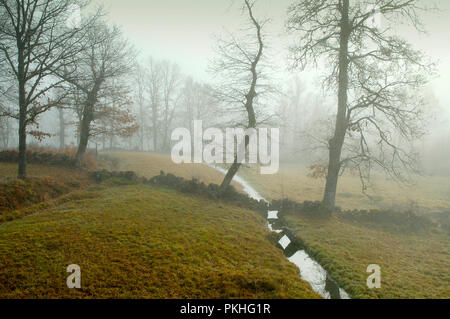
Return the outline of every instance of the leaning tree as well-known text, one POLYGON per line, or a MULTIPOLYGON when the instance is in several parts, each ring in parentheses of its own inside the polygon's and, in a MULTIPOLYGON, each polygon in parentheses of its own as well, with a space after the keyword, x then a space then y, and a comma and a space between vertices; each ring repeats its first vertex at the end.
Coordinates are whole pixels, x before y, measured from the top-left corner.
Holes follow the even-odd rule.
POLYGON ((327 65, 323 84, 328 89, 334 89, 337 94, 337 111, 334 123, 334 132, 328 141, 328 150, 329 158, 326 173, 326 182, 323 200, 327 207, 334 208, 338 179, 345 168, 349 167, 359 172, 364 190, 370 181, 370 172, 373 167, 379 166, 392 177, 403 182, 405 178, 404 172, 416 169, 416 156, 408 146, 421 137, 424 131, 422 122, 426 111, 425 103, 420 94, 420 89, 427 81, 427 77, 433 70, 433 66, 420 51, 415 50, 408 42, 395 34, 393 26, 400 22, 408 23, 421 32, 423 27, 419 18, 420 12, 427 9, 421 6, 422 0, 321 0, 315 1, 301 0, 290 6, 287 24, 288 30, 298 36, 296 43, 290 48, 294 67, 304 68, 310 64, 327 65))
POLYGON ((66 67, 62 70, 54 73, 71 86, 72 90, 68 91, 76 91, 81 97, 81 101, 75 105, 80 118, 79 129, 79 143, 76 156, 76 160, 79 166, 86 152, 91 132, 92 123, 96 120, 96 114, 100 105, 99 100, 105 93, 109 92, 112 83, 125 83, 122 81, 114 82, 113 80, 119 79, 131 73, 134 65, 135 53, 133 48, 124 38, 119 28, 115 26, 110 26, 98 19, 95 24, 90 25, 87 29, 87 34, 85 38, 85 42, 81 44, 85 49, 81 51, 76 55, 67 60, 66 67))
MULTIPOLYGON (((231 34, 228 40, 220 39, 218 45, 218 57, 215 61, 212 70, 215 74, 221 74, 221 84, 215 89, 217 98, 227 104, 226 108, 231 108, 235 112, 238 105, 238 111, 243 111, 246 122, 246 129, 255 129, 257 125, 257 113, 255 110, 255 105, 264 84, 265 75, 263 66, 264 50, 264 40, 263 27, 268 20, 261 21, 254 16, 254 7, 255 1, 243 0, 243 10, 248 16, 249 28, 249 32, 245 35, 239 38, 231 34)), ((228 170, 220 186, 220 191, 224 192, 230 184, 233 178, 239 169, 243 160, 238 158, 238 154, 235 154, 234 161, 228 170)), ((250 137, 246 135, 244 141, 244 150, 246 151, 249 145, 250 137)))

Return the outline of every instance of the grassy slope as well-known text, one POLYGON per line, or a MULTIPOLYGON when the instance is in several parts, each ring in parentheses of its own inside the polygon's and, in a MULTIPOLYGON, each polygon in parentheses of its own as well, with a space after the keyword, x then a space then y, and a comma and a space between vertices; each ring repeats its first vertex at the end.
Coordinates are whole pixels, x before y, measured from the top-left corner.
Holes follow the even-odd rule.
POLYGON ((250 298, 313 298, 318 297, 306 282, 300 280, 296 267, 287 261, 280 250, 276 248, 266 227, 264 219, 253 212, 216 202, 186 196, 170 190, 159 189, 143 185, 131 185, 118 187, 92 187, 77 198, 45 211, 13 221, 0 224, 0 298, 34 298, 38 297, 55 298, 65 297, 136 298, 209 298, 241 297, 250 298), (67 289, 66 284, 66 267, 73 263, 81 266, 82 289, 67 289))
MULTIPOLYGON (((448 236, 444 234, 433 234, 422 236, 403 234, 396 234, 352 222, 335 217, 328 221, 292 217, 288 220, 301 238, 305 240, 313 252, 317 254, 316 258, 328 268, 336 279, 356 298, 430 298, 434 297, 450 298, 450 280, 448 270, 450 266, 450 245, 448 236), (382 288, 378 290, 368 290, 366 284, 367 275, 366 270, 368 264, 379 263, 382 271, 382 288)), ((371 208, 380 206, 394 206, 397 201, 403 206, 408 206, 409 196, 413 196, 423 209, 437 210, 450 208, 450 201, 446 194, 450 192, 449 179, 434 177, 419 179, 420 184, 414 188, 405 189, 384 180, 378 180, 379 187, 378 191, 384 199, 377 203, 370 203, 365 196, 361 195, 359 181, 353 176, 344 176, 341 180, 337 204, 347 208, 371 208)), ((304 169, 292 164, 284 164, 277 175, 261 175, 254 167, 242 168, 238 174, 244 177, 267 198, 280 198, 284 196, 297 201, 312 200, 319 200, 322 195, 323 181, 307 177, 304 169)), ((122 160, 128 163, 139 163, 142 171, 157 174, 152 165, 164 167, 166 171, 175 173, 188 172, 195 169, 197 176, 205 181, 209 181, 206 172, 211 170, 204 166, 175 166, 167 156, 144 154, 137 155, 130 153, 120 155, 122 160)))
MULTIPOLYGON (((435 233, 426 235, 400 234, 389 232, 373 227, 352 222, 336 217, 330 220, 321 220, 290 216, 287 219, 296 232, 317 255, 316 257, 352 296, 358 298, 450 298, 450 237, 443 233, 435 233), (382 289, 367 289, 366 282, 367 276, 366 269, 369 264, 380 264, 382 273, 382 289)), ((238 173, 249 180, 253 186, 268 198, 280 198, 284 196, 300 202, 306 200, 320 200, 323 185, 321 181, 306 177, 306 172, 293 165, 284 165, 279 174, 272 176, 258 174, 255 168, 245 168, 238 173)), ((384 181, 379 191, 382 197, 389 197, 391 201, 399 200, 401 206, 407 206, 408 196, 413 196, 424 210, 445 210, 450 208, 450 198, 444 194, 450 194, 450 180, 443 178, 431 178, 420 180, 420 184, 414 188, 410 189, 411 193, 407 196, 402 190, 388 181, 384 181)), ((340 181, 340 191, 337 197, 337 204, 347 208, 379 207, 362 196, 353 177, 347 176, 340 181)))
POLYGON ((88 187, 93 182, 90 178, 88 172, 84 170, 79 170, 72 168, 67 168, 44 165, 38 165, 30 164, 27 166, 28 174, 28 179, 24 181, 16 179, 17 171, 17 164, 9 163, 0 163, 0 222, 14 219, 33 212, 34 210, 51 205, 55 201, 63 200, 64 195, 88 187))
POLYGON ((396 234, 376 229, 347 221, 334 217, 330 220, 320 220, 303 217, 287 216, 287 220, 298 235, 303 240, 323 266, 330 271, 333 277, 337 279, 340 285, 355 298, 450 298, 450 239, 448 235, 435 233, 421 236, 410 234, 396 234), (369 264, 378 264, 381 268, 381 279, 382 285, 380 289, 368 289, 366 285, 367 276, 366 269, 369 264))
MULTIPOLYGON (((361 225, 334 217, 329 221, 321 221, 290 216, 288 220, 316 254, 318 259, 331 271, 340 284, 355 297, 369 298, 378 297, 390 298, 395 297, 415 298, 424 297, 439 297, 450 298, 450 280, 448 271, 450 265, 449 238, 442 234, 432 234, 422 237, 413 235, 395 234, 361 225), (378 263, 382 268, 382 288, 378 290, 368 290, 365 285, 367 264, 378 263)), ((306 177, 303 171, 284 166, 282 178, 278 176, 262 176, 245 168, 238 173, 244 176, 268 198, 280 198, 282 188, 285 196, 298 201, 316 199, 320 199, 321 182, 306 177), (269 177, 271 183, 266 182, 269 177)), ((210 168, 200 165, 174 165, 167 156, 133 153, 113 154, 123 162, 121 169, 135 170, 148 177, 158 174, 160 169, 188 178, 195 177, 205 182, 220 182, 221 175, 210 168)), ((106 213, 99 207, 103 206, 120 207, 122 201, 111 205, 103 200, 113 194, 111 189, 100 192, 92 191, 75 193, 62 202, 68 202, 59 207, 39 215, 26 217, 27 224, 23 224, 19 221, 9 223, 11 228, 17 222, 16 227, 31 227, 38 222, 42 225, 41 221, 27 222, 42 215, 47 216, 43 224, 52 229, 56 222, 51 214, 63 212, 73 214, 78 203, 85 206, 91 200, 100 205, 95 211, 103 217, 106 213)), ((129 251, 125 249, 129 242, 125 240, 119 248, 114 240, 114 249, 109 252, 103 247, 110 243, 98 243, 97 234, 95 239, 83 239, 78 235, 71 233, 72 239, 86 247, 102 247, 103 254, 85 250, 83 254, 89 253, 90 258, 94 258, 108 259, 113 266, 107 273, 118 272, 120 267, 113 259, 117 251, 129 251)), ((440 181, 430 178, 428 190, 423 192, 421 203, 429 202, 436 210, 441 206, 445 207, 446 202, 435 201, 448 190, 441 185, 448 185, 448 181, 440 181), (426 194, 432 194, 431 198, 426 194), (440 191, 435 190, 440 187, 440 191)), ((64 234, 39 235, 37 230, 31 231, 27 229, 31 234, 26 236, 16 228, 15 235, 22 240, 18 241, 10 240, 20 247, 21 241, 34 246, 39 244, 29 243, 27 239, 36 238, 33 242, 45 241, 47 246, 57 245, 53 239, 64 234)), ((342 186, 344 201, 353 207, 364 204, 363 200, 359 200, 359 188, 355 185, 351 186, 342 186)), ((57 279, 45 277, 40 282, 58 282, 59 288, 65 290, 64 281, 67 275, 64 270, 65 265, 51 266, 57 274, 57 279)), ((30 268, 17 272, 16 285, 21 282, 20 278, 29 278, 33 281, 40 279, 28 274, 30 268)), ((25 263, 21 267, 33 267, 37 261, 27 261, 17 257, 13 259, 16 264, 25 263)), ((4 255, 2 249, 13 250, 1 234, 0 245, 0 256, 4 255)), ((67 216, 80 222, 92 214, 83 213, 83 215, 67 216)), ((73 256, 77 255, 68 248, 59 250, 59 254, 73 256)), ((291 268, 288 272, 295 272, 295 276, 289 275, 288 281, 298 277, 296 270, 291 268)), ((102 265, 88 258, 87 266, 102 265)), ((82 264, 83 284, 88 279, 82 264)), ((71 292, 78 297, 86 296, 85 292, 71 292)), ((142 257, 133 257, 134 263, 143 261, 142 257)), ((123 199, 125 188, 117 189, 123 199)), ((3 264, 7 259, 2 258, 0 267, 5 271, 3 264)), ((5 273, 0 278, 0 284, 4 283, 5 273)), ((119 287, 102 289, 118 291, 119 287)), ((31 252, 42 247, 35 248, 27 246, 31 252)), ((45 260, 46 256, 39 256, 37 260, 45 260)), ((43 284, 42 292, 50 288, 43 284)), ((120 232, 121 236, 127 237, 126 232, 120 232)), ((95 274, 105 279, 107 275, 95 274)), ((75 248, 76 252, 81 252, 82 248, 75 248)), ((191 224, 188 229, 198 228, 191 224)), ((285 263, 280 256, 279 264, 285 263)), ((265 286, 263 278, 259 285, 265 286)), ((262 250, 260 256, 268 253, 262 250)), ((198 221, 190 221, 196 226, 198 221)), ((243 251, 238 251, 241 259, 243 251)), ((265 236, 262 242, 268 242, 265 236)), ((234 281, 234 287, 240 286, 234 281)), ((237 225, 241 225, 240 221, 236 220, 237 225)), ((127 284, 128 289, 134 284, 127 284)), ((234 293, 240 289, 233 288, 234 293)), ((140 188, 144 186, 128 186, 140 188)), ((86 229, 83 234, 90 233, 86 229)), ((136 246, 136 238, 132 241, 136 246)), ((125 279, 119 276, 119 281, 125 279)), ((16 290, 15 295, 21 295, 16 290)), ((20 250, 25 254, 32 254, 20 250)), ((0 225, 0 230, 5 226, 0 225)), ((151 281, 147 286, 152 286, 151 281)), ((97 225, 101 229, 103 225, 97 225)), ((129 235, 131 241, 133 236, 129 235)), ((391 190, 395 195, 395 190, 391 190)))
MULTIPOLYGON (((32 178, 35 177, 43 178, 48 177, 50 178, 63 180, 66 184, 75 183, 90 183, 89 178, 87 172, 78 170, 79 169, 52 166, 42 165, 28 164, 27 167, 28 177, 32 178)), ((5 163, 1 162, 0 165, 0 178, 2 182, 8 180, 17 178, 17 163, 5 163)))

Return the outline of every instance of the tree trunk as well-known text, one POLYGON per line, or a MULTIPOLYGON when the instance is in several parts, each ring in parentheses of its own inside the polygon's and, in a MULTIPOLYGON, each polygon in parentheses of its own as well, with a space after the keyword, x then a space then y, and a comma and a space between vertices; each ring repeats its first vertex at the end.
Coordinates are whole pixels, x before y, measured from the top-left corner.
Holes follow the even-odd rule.
POLYGON ((156 151, 157 149, 157 107, 155 103, 153 103, 152 110, 152 122, 153 140, 153 151, 156 151))
POLYGON ((220 194, 223 194, 225 191, 229 186, 233 178, 239 169, 241 165, 242 164, 237 162, 237 157, 236 157, 234 162, 229 169, 226 174, 224 180, 223 180, 219 190, 220 194))
MULTIPOLYGON (((233 178, 239 169, 242 163, 239 163, 237 155, 235 155, 235 159, 233 163, 227 172, 220 186, 219 193, 223 194, 230 184, 233 178)), ((248 100, 246 105, 248 113, 249 119, 249 128, 256 128, 256 119, 254 111, 252 104, 253 98, 256 94, 252 94, 250 99, 248 100)), ((244 141, 245 145, 244 150, 245 154, 246 154, 250 140, 249 136, 246 135, 244 141)))
POLYGON ((27 173, 26 144, 26 126, 27 108, 25 98, 26 100, 25 83, 25 73, 23 61, 23 51, 19 45, 18 63, 18 67, 19 105, 19 128, 18 132, 19 138, 18 171, 18 179, 24 179, 27 177, 27 173))
POLYGON ((94 110, 95 104, 97 100, 98 93, 102 84, 104 80, 102 76, 97 79, 92 89, 89 93, 87 97, 85 106, 84 106, 80 125, 79 144, 76 156, 76 162, 78 166, 81 166, 82 161, 86 152, 89 139, 90 131, 90 125, 94 118, 94 110))
POLYGON ((80 126, 79 143, 79 144, 76 156, 76 161, 78 166, 81 166, 82 161, 86 152, 89 138, 90 130, 90 125, 93 119, 92 109, 92 105, 88 101, 88 105, 86 105, 83 114, 80 126))
POLYGON ((62 108, 58 108, 59 116, 59 147, 61 150, 65 148, 65 128, 64 115, 64 111, 62 108))
POLYGON ((25 110, 20 109, 19 124, 19 132, 18 130, 19 138, 19 144, 18 167, 18 178, 21 179, 25 179, 27 176, 27 172, 26 145, 26 114, 25 110))
POLYGON ((334 135, 329 142, 329 162, 323 201, 326 207, 330 209, 334 209, 337 188, 337 184, 341 166, 341 152, 344 141, 348 123, 347 114, 348 86, 348 45, 351 28, 349 21, 349 0, 343 0, 340 36, 339 67, 338 107, 334 135))

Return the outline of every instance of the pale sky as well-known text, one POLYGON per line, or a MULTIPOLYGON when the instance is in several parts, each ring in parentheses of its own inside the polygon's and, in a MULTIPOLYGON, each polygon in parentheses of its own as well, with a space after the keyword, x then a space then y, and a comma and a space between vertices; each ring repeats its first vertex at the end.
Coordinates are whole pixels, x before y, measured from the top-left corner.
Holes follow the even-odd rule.
MULTIPOLYGON (((239 1, 225 0, 96 0, 104 4, 109 14, 110 21, 122 26, 125 34, 136 46, 141 52, 144 57, 151 55, 158 59, 166 59, 179 63, 184 72, 200 80, 207 80, 211 77, 206 71, 209 62, 214 56, 213 47, 216 41, 214 35, 223 34, 225 30, 232 32, 238 30, 245 18, 239 14, 239 1)), ((270 36, 274 36, 274 42, 269 44, 276 49, 277 53, 286 51, 284 47, 280 51, 277 47, 279 41, 277 35, 283 31, 285 12, 290 0, 261 0, 258 7, 259 16, 269 17, 273 20, 270 26, 270 36)))
MULTIPOLYGON (((196 80, 207 81, 212 77, 206 72, 208 64, 214 55, 215 35, 223 34, 225 29, 232 32, 239 29, 244 18, 239 13, 239 0, 96 0, 99 3, 103 3, 109 13, 109 21, 122 26, 124 33, 140 52, 143 59, 150 55, 158 59, 166 59, 177 63, 181 66, 183 73, 193 76, 196 80)), ((434 1, 441 12, 425 13, 422 18, 428 33, 427 35, 420 35, 409 28, 399 27, 399 33, 432 58, 440 61, 439 70, 439 79, 432 82, 433 89, 442 107, 446 109, 446 115, 450 118, 450 14, 450 0, 423 0, 428 4, 434 1)), ((272 21, 268 29, 272 51, 276 56, 272 58, 280 72, 284 72, 287 43, 287 39, 282 36, 286 15, 286 9, 293 0, 259 0, 257 15, 271 18, 272 21)))

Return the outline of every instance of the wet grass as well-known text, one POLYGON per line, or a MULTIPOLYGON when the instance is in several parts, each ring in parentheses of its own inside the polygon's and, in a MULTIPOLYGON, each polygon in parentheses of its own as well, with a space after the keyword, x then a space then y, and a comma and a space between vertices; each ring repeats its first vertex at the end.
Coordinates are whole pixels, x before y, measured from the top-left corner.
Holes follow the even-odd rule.
MULTIPOLYGON (((304 216, 286 216, 287 221, 299 237, 306 243, 312 254, 332 275, 343 288, 355 298, 450 298, 450 237, 444 230, 435 229, 427 233, 408 233, 384 230, 377 226, 344 219, 335 214, 331 219, 321 219, 304 216), (367 289, 366 280, 369 275, 366 271, 368 264, 377 264, 381 266, 382 285, 381 289, 367 289)), ((343 176, 340 181, 336 204, 346 209, 380 208, 403 209, 411 209, 424 215, 434 211, 450 211, 450 179, 443 177, 420 177, 416 186, 405 188, 378 177, 376 192, 379 201, 371 201, 361 193, 356 176, 343 176)), ((320 200, 322 195, 323 181, 306 177, 307 172, 298 165, 282 165, 280 172, 274 176, 260 175, 254 167, 241 169, 239 174, 248 180, 265 198, 276 199, 285 197, 300 202, 307 200, 320 200)))
POLYGON ((0 224, 0 298, 315 298, 319 297, 308 284, 300 279, 297 268, 286 260, 281 250, 275 247, 273 236, 267 229, 265 220, 254 212, 219 202, 183 195, 174 191, 145 185, 111 186, 94 187, 79 193, 76 197, 57 206, 17 220, 0 224), (78 264, 81 268, 82 289, 68 289, 66 285, 66 267, 70 264, 78 264))
POLYGON ((346 291, 354 298, 450 298, 450 237, 443 232, 418 235, 388 232, 345 220, 335 216, 330 219, 321 219, 287 215, 286 219, 292 228, 311 250, 312 254, 331 274, 346 291), (381 289, 367 289, 366 281, 369 274, 366 270, 369 264, 378 264, 381 268, 381 289))
MULTIPOLYGON (((124 298, 303 298, 318 297, 310 288, 308 283, 299 280, 298 269, 287 261, 274 245, 274 237, 267 232, 264 220, 253 212, 221 203, 179 194, 174 191, 142 185, 117 186, 114 181, 77 191, 25 208, 27 213, 40 213, 0 225, 0 297, 53 298, 124 298), (82 290, 69 290, 66 286, 66 266, 72 263, 80 264, 82 272, 82 290)), ((450 298, 450 244, 448 234, 437 231, 420 235, 388 231, 335 216, 328 220, 294 216, 286 216, 291 227, 307 245, 316 259, 327 269, 341 286, 355 298, 450 298), (382 289, 368 289, 366 284, 368 264, 381 265, 382 289)), ((386 182, 377 196, 382 199, 377 203, 371 202, 361 194, 357 180, 348 175, 341 180, 338 204, 344 208, 409 207, 413 204, 425 211, 449 209, 449 181, 444 178, 431 177, 405 194, 386 182), (389 196, 391 204, 386 201, 389 196)), ((306 171, 295 165, 283 165, 278 175, 261 175, 253 168, 243 168, 238 173, 267 198, 287 197, 297 201, 321 199, 322 181, 309 178, 306 171)), ((194 177, 206 183, 220 183, 223 175, 208 167, 197 164, 174 165, 169 156, 140 153, 114 153, 109 155, 119 159, 119 170, 132 170, 147 177, 159 175, 160 170, 190 179, 194 177)), ((75 177, 67 169, 30 165, 30 175, 39 178, 46 176, 64 181, 75 177)), ((0 164, 1 175, 15 178, 16 164, 0 164)))
MULTIPOLYGON (((33 179, 33 177, 58 179, 68 184, 72 184, 89 183, 89 180, 87 172, 76 168, 61 167, 50 165, 32 164, 28 164, 27 169, 28 177, 33 179)), ((16 179, 17 175, 17 163, 6 163, 2 162, 0 165, 0 182, 3 182, 16 179)))

